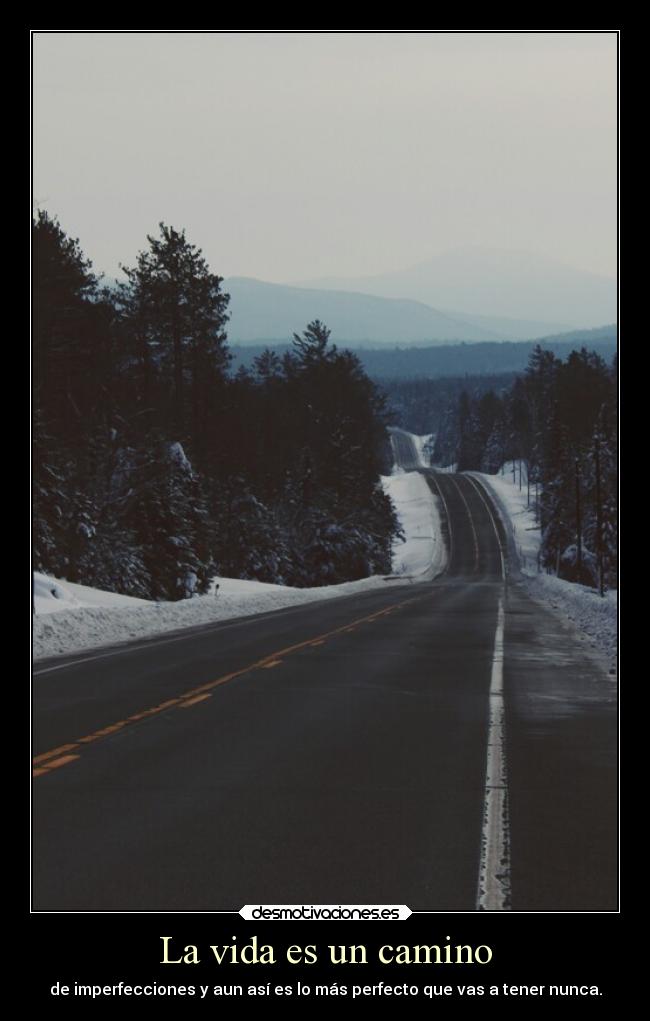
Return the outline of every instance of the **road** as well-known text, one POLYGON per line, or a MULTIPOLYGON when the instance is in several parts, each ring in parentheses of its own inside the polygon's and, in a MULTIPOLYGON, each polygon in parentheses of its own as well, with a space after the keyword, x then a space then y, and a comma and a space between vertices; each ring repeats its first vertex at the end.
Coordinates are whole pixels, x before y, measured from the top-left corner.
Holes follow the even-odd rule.
MULTIPOLYGON (((441 508, 449 553, 446 571, 431 583, 386 584, 386 589, 192 630, 106 650, 36 663, 34 682, 34 909, 64 911, 150 910, 183 911, 237 910, 245 903, 387 903, 434 911, 530 911, 617 910, 616 711, 611 682, 564 622, 533 602, 517 584, 504 529, 488 495, 472 477, 423 471, 441 508)), ((401 464, 415 469, 418 457, 408 440, 399 440, 401 464)))

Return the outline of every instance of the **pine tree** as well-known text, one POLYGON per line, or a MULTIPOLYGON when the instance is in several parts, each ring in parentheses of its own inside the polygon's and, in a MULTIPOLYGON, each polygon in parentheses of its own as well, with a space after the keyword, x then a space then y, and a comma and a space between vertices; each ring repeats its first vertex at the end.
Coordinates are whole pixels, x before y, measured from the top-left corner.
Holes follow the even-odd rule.
POLYGON ((155 450, 150 475, 145 485, 141 487, 131 507, 129 519, 137 536, 145 569, 151 580, 150 597, 165 600, 177 600, 206 592, 215 570, 213 556, 214 540, 213 531, 200 478, 194 471, 180 442, 160 441, 155 450))
POLYGON ((557 410, 552 416, 548 439, 545 445, 542 492, 540 504, 542 544, 540 550, 541 564, 556 573, 561 574, 564 554, 576 542, 575 497, 575 467, 567 431, 561 422, 557 410))
POLYGON ((113 310, 77 240, 67 236, 56 219, 41 209, 33 225, 33 340, 35 371, 34 406, 34 527, 36 567, 71 579, 76 571, 77 538, 86 516, 97 517, 92 478, 102 468, 97 450, 91 451, 91 438, 100 433, 107 437, 115 399, 115 371, 113 345, 113 310))
POLYGON ((503 415, 499 415, 495 420, 488 436, 482 455, 480 470, 488 474, 496 474, 508 458, 508 448, 506 426, 503 415))
POLYGON ((297 333, 293 333, 293 345, 295 353, 301 366, 305 368, 327 359, 335 357, 337 350, 335 344, 328 347, 331 331, 317 319, 309 323, 301 336, 297 333))
POLYGON ((225 327, 229 317, 227 310, 229 295, 220 290, 223 278, 211 273, 201 251, 187 241, 185 233, 160 222, 160 237, 147 236, 150 248, 139 253, 135 268, 121 267, 128 280, 121 290, 121 304, 137 338, 143 377, 150 378, 152 362, 156 362, 167 385, 175 434, 180 441, 190 435, 194 450, 203 452, 206 421, 215 386, 222 380, 230 359, 227 348, 225 327))
POLYGON ((597 583, 605 588, 616 585, 618 558, 618 512, 617 489, 618 480, 615 436, 612 424, 613 415, 608 405, 603 405, 594 428, 591 444, 587 454, 588 486, 586 494, 585 543, 593 553, 596 563, 597 583))
POLYGON ((484 440, 482 435, 481 424, 477 405, 471 399, 467 391, 462 391, 458 403, 458 444, 456 452, 456 460, 459 471, 478 470, 482 460, 484 440))
POLYGON ((92 263, 83 255, 78 240, 67 237, 57 220, 41 209, 33 226, 33 326, 36 402, 48 427, 64 440, 77 440, 89 417, 98 418, 106 413, 112 398, 112 322, 114 313, 105 291, 101 291, 98 278, 92 271, 92 263))

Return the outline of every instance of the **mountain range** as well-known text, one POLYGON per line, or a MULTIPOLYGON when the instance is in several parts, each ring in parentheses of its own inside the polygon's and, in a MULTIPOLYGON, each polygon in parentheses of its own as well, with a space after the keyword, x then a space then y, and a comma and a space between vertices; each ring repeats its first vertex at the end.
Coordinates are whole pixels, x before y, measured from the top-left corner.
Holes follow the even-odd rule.
MULTIPOLYGON (((460 317, 472 325, 505 333, 509 323, 497 327, 492 316, 544 323, 552 327, 545 332, 558 332, 558 328, 587 328, 617 321, 617 285, 613 278, 584 271, 537 253, 470 246, 453 249, 407 268, 386 274, 351 278, 332 277, 301 281, 302 287, 359 292, 386 298, 410 299, 430 305, 453 318, 460 317)), ((517 339, 525 339, 521 331, 517 339)))
POLYGON ((224 289, 230 294, 228 335, 232 344, 287 341, 294 332, 300 332, 312 320, 319 319, 330 328, 335 341, 361 346, 440 343, 458 341, 494 341, 508 339, 529 339, 569 329, 571 324, 555 321, 536 321, 446 313, 417 300, 381 297, 348 291, 301 287, 270 283, 246 277, 230 277, 224 281, 224 289))

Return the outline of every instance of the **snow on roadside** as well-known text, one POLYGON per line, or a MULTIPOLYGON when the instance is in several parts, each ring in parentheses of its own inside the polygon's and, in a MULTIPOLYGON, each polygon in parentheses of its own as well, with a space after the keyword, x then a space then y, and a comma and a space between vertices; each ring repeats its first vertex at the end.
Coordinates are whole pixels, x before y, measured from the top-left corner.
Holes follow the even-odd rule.
POLYGON ((36 614, 45 614, 87 607, 112 607, 145 606, 151 604, 146 600, 104 591, 66 581, 62 582, 35 571, 33 578, 33 601, 36 614))
POLYGON ((608 591, 602 599, 595 589, 567 581, 545 573, 541 573, 533 577, 526 577, 524 584, 530 596, 548 605, 562 616, 570 620, 574 625, 589 641, 592 646, 605 656, 610 674, 616 674, 617 668, 618 629, 617 625, 618 595, 617 591, 608 591))
POLYGON ((433 578, 443 569, 447 557, 442 537, 437 502, 423 476, 417 472, 404 472, 400 470, 391 476, 382 478, 383 487, 395 504, 406 538, 405 542, 397 541, 393 547, 393 575, 417 577, 422 580, 433 578))
POLYGON ((549 606, 562 617, 571 621, 576 628, 607 661, 610 674, 616 673, 618 640, 618 600, 616 591, 607 592, 603 599, 595 589, 558 578, 539 569, 537 561, 542 534, 536 524, 533 504, 534 492, 531 488, 531 506, 527 507, 527 490, 525 470, 522 474, 522 487, 520 491, 518 469, 513 475, 513 464, 504 465, 504 474, 490 475, 476 472, 472 473, 490 488, 507 517, 518 555, 524 586, 532 598, 549 606))
POLYGON ((538 556, 541 539, 541 532, 534 512, 535 489, 531 486, 530 507, 528 503, 527 479, 524 466, 522 473, 522 485, 519 489, 519 475, 517 467, 513 476, 513 462, 509 462, 503 466, 502 473, 491 475, 475 472, 471 473, 488 485, 496 495, 507 513, 516 547, 522 573, 529 575, 538 575, 538 556))
POLYGON ((60 612, 34 616, 33 639, 34 658, 39 658, 74 652, 151 636, 156 634, 233 618, 269 612, 286 607, 348 594, 370 587, 385 587, 386 583, 379 577, 337 586, 303 589, 220 578, 218 594, 200 596, 177 602, 153 602, 132 608, 116 607, 80 607, 60 612))
POLYGON ((424 479, 417 473, 404 473, 382 479, 382 484, 394 501, 407 539, 394 544, 393 573, 386 581, 382 575, 336 585, 302 589, 252 581, 218 578, 219 592, 176 602, 149 602, 49 578, 43 575, 35 575, 33 631, 33 651, 36 659, 114 644, 178 629, 277 610, 286 607, 359 593, 401 583, 409 579, 426 580, 443 570, 445 554, 439 527, 436 502, 424 479))

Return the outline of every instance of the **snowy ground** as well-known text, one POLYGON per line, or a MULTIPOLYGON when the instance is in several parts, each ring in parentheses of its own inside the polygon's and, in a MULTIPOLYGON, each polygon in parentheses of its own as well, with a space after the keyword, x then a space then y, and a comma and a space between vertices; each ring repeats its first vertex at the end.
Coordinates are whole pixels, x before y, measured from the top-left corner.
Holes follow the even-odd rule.
POLYGON ((176 602, 149 602, 98 590, 36 574, 34 578, 33 646, 35 659, 127 641, 159 633, 231 618, 267 612, 289 606, 353 594, 375 588, 383 588, 410 580, 417 581, 432 578, 444 568, 446 556, 440 532, 436 499, 420 474, 399 472, 382 480, 385 489, 394 501, 407 540, 394 545, 393 572, 387 579, 379 576, 337 585, 303 589, 250 581, 218 578, 219 592, 176 602))
POLYGON ((522 466, 522 481, 519 489, 519 466, 516 462, 514 474, 512 462, 503 466, 503 472, 496 475, 472 473, 491 489, 501 507, 504 519, 509 526, 517 552, 524 585, 531 597, 549 606, 565 619, 570 620, 584 639, 605 658, 610 674, 616 674, 618 638, 617 617, 618 600, 616 591, 606 592, 604 599, 592 588, 560 579, 539 569, 538 556, 541 537, 534 511, 535 489, 531 486, 529 507, 525 465, 522 466))
POLYGON ((53 578, 36 572, 33 576, 33 604, 36 615, 50 614, 61 611, 91 607, 130 607, 151 605, 148 601, 141 599, 95 589, 85 586, 67 582, 60 582, 53 578))
POLYGON ((507 516, 518 555, 521 572, 528 575, 538 575, 538 556, 541 538, 541 534, 535 515, 535 484, 531 488, 529 506, 526 467, 522 463, 521 490, 519 486, 519 464, 515 463, 515 471, 513 476, 513 463, 509 462, 503 466, 502 472, 495 475, 474 472, 473 474, 489 486, 497 497, 507 516))
MULTIPOLYGON (((446 555, 441 536, 437 502, 421 474, 399 470, 381 481, 395 504, 407 541, 394 543, 392 574, 388 578, 374 577, 338 585, 304 589, 219 577, 219 593, 173 603, 156 603, 103 591, 34 574, 34 658, 38 658, 121 642, 166 631, 236 617, 266 612, 288 606, 343 596, 408 580, 417 581, 433 578, 444 569, 446 555)), ((615 670, 617 645, 617 592, 608 592, 603 600, 593 589, 564 581, 537 570, 540 533, 535 521, 533 488, 530 508, 524 468, 520 490, 518 466, 508 465, 496 476, 475 473, 494 493, 510 528, 525 585, 530 594, 573 622, 582 636, 607 658, 610 670, 615 670)), ((428 460, 423 449, 428 437, 413 437, 423 464, 428 460)))
POLYGON ((410 576, 419 580, 431 579, 441 572, 446 562, 446 552, 442 538, 437 501, 422 475, 416 472, 406 472, 397 468, 392 476, 383 478, 384 488, 395 504, 407 541, 395 543, 393 550, 393 574, 400 576, 410 576))

